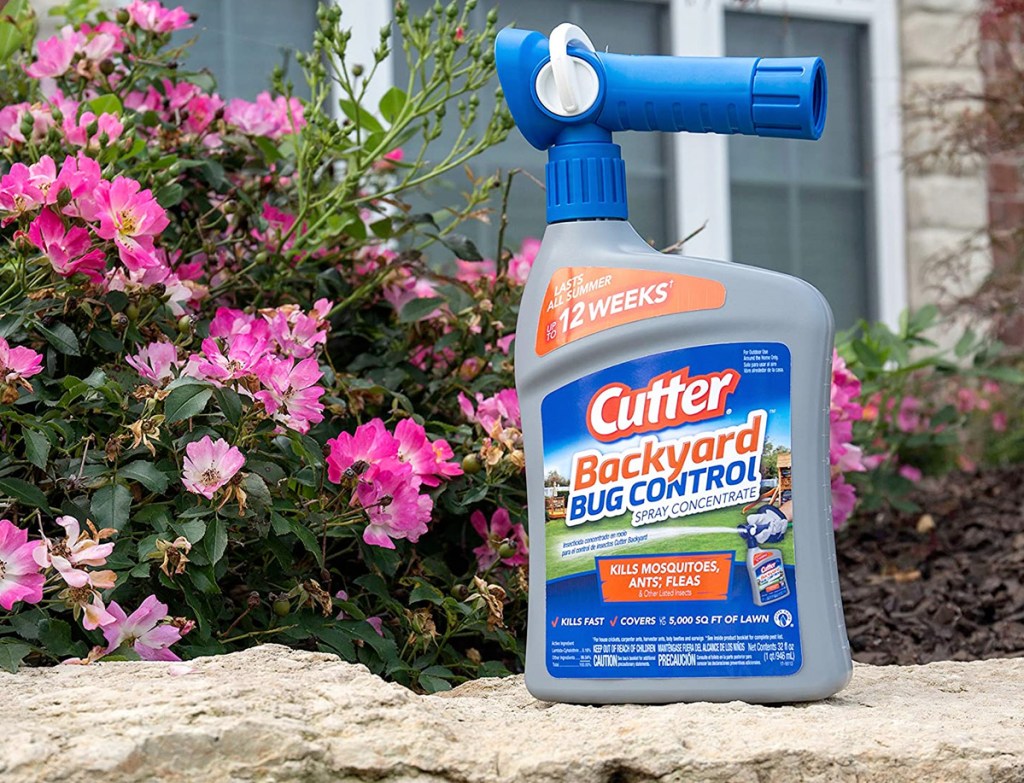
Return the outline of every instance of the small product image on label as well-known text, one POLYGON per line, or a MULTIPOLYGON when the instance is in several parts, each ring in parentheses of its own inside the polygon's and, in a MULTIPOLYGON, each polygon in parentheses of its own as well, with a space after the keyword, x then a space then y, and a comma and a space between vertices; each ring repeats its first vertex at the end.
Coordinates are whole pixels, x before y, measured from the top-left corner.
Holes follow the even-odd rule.
POLYGON ((793 527, 802 523, 793 499, 789 349, 781 343, 739 343, 703 346, 642 357, 581 378, 548 394, 541 404, 544 458, 546 593, 546 662, 551 676, 577 678, 786 676, 798 671, 802 662, 797 608, 793 527))

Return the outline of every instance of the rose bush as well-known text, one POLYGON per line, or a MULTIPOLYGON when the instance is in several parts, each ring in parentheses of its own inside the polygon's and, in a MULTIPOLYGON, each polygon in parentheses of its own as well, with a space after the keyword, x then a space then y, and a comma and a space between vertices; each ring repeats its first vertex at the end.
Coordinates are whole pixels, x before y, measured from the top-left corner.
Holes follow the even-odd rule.
POLYGON ((281 78, 254 102, 219 98, 207 74, 189 72, 170 36, 194 23, 183 10, 136 0, 114 13, 92 12, 84 2, 69 5, 70 23, 49 39, 34 41, 34 20, 25 2, 9 5, 0 24, 0 314, 0 666, 124 656, 164 660, 229 650, 268 639, 335 652, 409 685, 434 691, 460 679, 519 667, 524 597, 523 462, 510 361, 515 296, 537 248, 497 254, 495 265, 455 230, 502 182, 495 177, 477 179, 466 200, 435 216, 412 214, 404 195, 502 139, 512 124, 499 100, 477 136, 480 89, 492 89, 494 15, 480 32, 468 28, 469 1, 411 19, 399 3, 395 19, 413 79, 367 107, 367 83, 392 49, 390 28, 382 30, 373 64, 347 62, 349 35, 337 9, 322 8, 312 53, 301 55, 311 98, 301 102, 281 78), (424 252, 431 243, 446 245, 460 258, 446 273, 428 263, 424 252), (445 151, 435 144, 442 122, 460 123, 467 132, 445 151), (477 513, 503 522, 481 528, 477 513))
POLYGON ((1024 397, 1024 377, 1015 354, 987 335, 967 329, 952 348, 942 348, 928 336, 941 326, 938 308, 930 306, 902 317, 897 331, 883 324, 863 322, 839 338, 833 377, 832 410, 833 518, 838 528, 856 507, 867 513, 888 504, 906 510, 916 510, 906 497, 923 476, 944 476, 956 470, 972 471, 984 466, 1018 463, 1024 454, 1020 448, 1020 412, 1024 397))

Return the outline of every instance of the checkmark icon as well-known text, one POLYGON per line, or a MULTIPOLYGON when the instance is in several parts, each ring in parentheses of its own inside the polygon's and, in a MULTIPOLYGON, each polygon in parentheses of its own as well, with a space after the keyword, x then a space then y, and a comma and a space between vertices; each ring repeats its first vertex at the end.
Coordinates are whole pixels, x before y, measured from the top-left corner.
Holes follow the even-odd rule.
POLYGON ((551 621, 551 624, 552 628, 558 627, 557 626, 560 617, 556 617, 555 619, 551 621))
POLYGON ((615 625, 616 627, 619 618, 617 616, 610 620, 610 625, 614 627, 615 625))

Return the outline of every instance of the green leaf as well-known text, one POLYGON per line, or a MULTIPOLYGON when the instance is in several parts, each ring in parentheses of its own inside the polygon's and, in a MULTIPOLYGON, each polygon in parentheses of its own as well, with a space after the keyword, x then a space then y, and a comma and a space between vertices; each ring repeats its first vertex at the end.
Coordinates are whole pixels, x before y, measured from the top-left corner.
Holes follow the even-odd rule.
MULTIPOLYGON (((136 546, 136 557, 140 562, 146 560, 149 555, 157 551, 156 543, 160 538, 159 534, 151 534, 138 542, 136 546)), ((135 515, 137 520, 139 515, 135 515)))
POLYGON ((210 159, 202 162, 201 166, 198 170, 200 174, 210 187, 219 192, 222 192, 230 187, 230 183, 226 175, 224 167, 215 160, 210 159))
POLYGON ((998 366, 985 369, 982 375, 991 379, 1016 384, 1024 383, 1024 373, 1011 367, 1005 366, 998 366))
POLYGON ((165 422, 169 424, 184 420, 201 413, 213 395, 212 391, 208 386, 201 384, 186 384, 173 389, 164 401, 165 422))
POLYGON ((452 689, 452 685, 447 681, 434 676, 423 673, 419 675, 418 684, 428 693, 435 693, 443 691, 447 691, 452 689))
POLYGON ((852 343, 852 347, 857 358, 867 369, 880 369, 883 365, 885 361, 885 357, 873 346, 862 340, 856 340, 852 343))
POLYGON ((128 522, 132 500, 132 496, 128 488, 120 484, 114 483, 100 488, 92 497, 90 508, 91 517, 98 527, 108 527, 120 531, 128 522))
POLYGON ((393 639, 380 636, 373 627, 367 621, 346 620, 339 623, 342 628, 348 631, 355 637, 360 639, 375 651, 384 662, 397 662, 399 657, 397 647, 393 639))
POLYGON ((420 580, 411 592, 408 603, 413 604, 423 600, 438 605, 443 601, 444 595, 439 589, 420 580))
POLYGON ((227 524, 223 518, 217 517, 207 526, 206 532, 197 548, 206 558, 210 565, 216 565, 223 557, 228 543, 227 524))
POLYGON ((478 669, 478 675, 481 677, 504 677, 512 674, 501 661, 491 661, 484 661, 478 669))
POLYGON ((432 213, 423 213, 412 213, 406 216, 403 221, 404 225, 408 226, 425 225, 430 226, 436 230, 440 229, 432 213))
POLYGON ((231 424, 237 426, 241 419, 242 409, 242 404, 240 396, 232 390, 225 387, 220 387, 215 390, 214 394, 219 408, 224 415, 231 424))
POLYGON ((910 315, 907 330, 908 335, 915 335, 930 328, 935 322, 939 313, 937 306, 930 304, 923 307, 910 315))
POLYGON ((13 498, 17 502, 49 512, 49 505, 45 494, 35 485, 23 480, 14 478, 2 478, 0 482, 0 496, 13 498))
POLYGON ((137 157, 146 147, 146 142, 144 138, 141 137, 136 139, 132 147, 128 152, 121 156, 121 160, 124 161, 137 157))
POLYGON ((110 332, 102 329, 96 329, 89 332, 89 339, 101 348, 109 353, 116 354, 120 353, 124 349, 123 341, 110 332))
POLYGON ((26 319, 24 314, 14 313, 0 317, 0 337, 7 338, 11 337, 15 332, 19 330, 26 319))
POLYGON ((453 233, 443 237, 435 237, 459 259, 476 262, 485 260, 482 255, 473 242, 465 235, 453 233))
POLYGON ((283 158, 278 148, 271 139, 263 137, 256 137, 252 140, 258 148, 262 151, 267 160, 267 163, 273 163, 283 158))
POLYGON ((290 443, 293 453, 316 468, 324 463, 323 448, 312 438, 307 435, 303 435, 290 431, 290 443))
POLYGON ((98 116, 105 113, 110 114, 120 117, 123 112, 123 106, 117 96, 113 94, 105 94, 86 102, 90 109, 98 116))
POLYGON ((254 520, 258 535, 262 538, 266 536, 269 531, 269 513, 273 503, 272 497, 263 478, 254 473, 248 473, 241 483, 241 488, 246 492, 249 516, 254 520))
POLYGON ((246 463, 246 469, 262 477, 267 484, 271 485, 275 485, 283 479, 286 475, 284 469, 274 463, 263 461, 254 460, 246 463))
POLYGON ((338 103, 344 114, 356 124, 364 131, 380 133, 384 130, 381 125, 373 115, 361 106, 347 99, 341 99, 338 103))
POLYGON ((399 316, 399 320, 404 323, 412 323, 421 320, 437 310, 439 306, 444 304, 445 300, 439 297, 428 297, 426 298, 414 299, 408 302, 402 309, 399 316))
POLYGON ((91 388, 98 389, 107 383, 108 378, 106 374, 102 369, 96 368, 82 381, 91 388))
POLYGON ((170 482, 169 477, 152 463, 145 460, 137 460, 119 469, 119 477, 139 482, 149 490, 156 493, 163 493, 167 488, 170 482))
POLYGON ((56 350, 65 355, 80 356, 80 347, 78 339, 74 332, 65 324, 57 322, 50 328, 39 325, 37 330, 56 350))
POLYGON ((325 627, 316 630, 314 634, 325 646, 332 650, 345 659, 352 660, 356 658, 356 653, 353 641, 351 637, 340 629, 325 627))
POLYGON ((290 520, 289 524, 291 532, 293 532, 303 545, 305 549, 316 557, 318 564, 322 566, 321 558, 322 554, 321 546, 315 534, 307 527, 300 522, 295 520, 290 520))
POLYGON ((393 237, 394 231, 394 224, 392 218, 385 218, 373 222, 369 224, 370 230, 375 237, 382 239, 389 239, 393 237))
MULTIPOLYGON (((213 566, 207 565, 200 567, 195 563, 187 569, 185 576, 200 593, 211 595, 219 594, 221 591, 216 579, 213 566)), ((160 572, 160 580, 168 587, 172 587, 176 584, 160 572)))
POLYGON ((362 241, 367 238, 367 230, 366 225, 360 218, 351 222, 346 225, 345 232, 349 238, 353 240, 362 241))
POLYGON ((290 531, 290 522, 280 514, 275 512, 271 514, 271 526, 274 533, 279 536, 286 536, 290 531))
POLYGON ((39 626, 48 617, 45 613, 37 607, 27 609, 23 609, 9 616, 9 621, 15 632, 24 639, 33 640, 39 640, 39 626))
POLYGON ((22 46, 26 39, 24 28, 30 22, 29 11, 29 0, 13 0, 0 9, 0 52, 0 63, 6 62, 11 56, 16 51, 22 46))
POLYGON ((45 469, 51 445, 49 440, 43 434, 33 430, 26 429, 23 433, 25 444, 26 457, 30 463, 41 469, 45 469))
POLYGON ((39 623, 39 638, 40 644, 46 652, 56 657, 63 658, 80 652, 80 646, 72 640, 71 626, 65 621, 57 619, 45 619, 39 623))
POLYGON ((207 528, 207 522, 203 519, 194 519, 183 522, 179 521, 172 522, 171 527, 178 535, 182 535, 193 545, 197 544, 205 535, 207 528))
POLYGON ((182 184, 176 183, 170 183, 158 189, 154 195, 160 206, 166 209, 173 207, 181 203, 185 195, 185 191, 182 184))
POLYGON ((163 533, 168 530, 172 522, 171 510, 168 504, 150 503, 139 508, 136 512, 135 517, 136 521, 153 529, 158 533, 163 533))
POLYGON ((490 487, 484 483, 476 487, 471 487, 460 499, 460 504, 466 506, 470 506, 486 497, 489 491, 490 487))
POLYGON ((969 327, 957 342, 954 350, 956 357, 961 358, 965 357, 972 349, 976 340, 976 335, 969 327))
POLYGON ((0 639, 0 669, 10 673, 16 673, 23 660, 33 649, 30 645, 8 638, 0 639))
POLYGON ((394 123, 395 119, 406 105, 408 98, 405 92, 398 87, 392 86, 382 97, 379 102, 379 107, 380 115, 390 124, 394 123))
POLYGON ((340 234, 350 225, 361 221, 358 215, 348 211, 343 211, 331 215, 325 220, 324 229, 321 233, 323 237, 331 237, 340 234))
MULTIPOLYGON (((404 561, 402 555, 397 551, 374 546, 364 547, 363 556, 371 564, 371 568, 379 571, 389 577, 394 577, 399 567, 404 561)), ((381 580, 378 586, 371 580, 363 584, 372 592, 377 591, 376 594, 381 597, 389 595, 390 591, 385 582, 381 580)), ((371 577, 380 578, 375 574, 370 574, 371 577)))

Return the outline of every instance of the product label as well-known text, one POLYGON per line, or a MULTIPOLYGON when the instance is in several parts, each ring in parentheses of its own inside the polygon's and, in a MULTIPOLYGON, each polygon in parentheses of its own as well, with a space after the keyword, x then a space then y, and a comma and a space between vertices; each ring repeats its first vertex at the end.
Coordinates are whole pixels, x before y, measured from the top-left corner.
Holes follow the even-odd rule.
POLYGON ((794 567, 789 350, 779 342, 711 345, 648 356, 588 375, 549 394, 542 403, 546 518, 544 543, 547 566, 546 664, 552 676, 579 678, 784 676, 800 670, 801 656, 794 567))
POLYGON ((725 287, 718 281, 664 272, 593 267, 565 267, 555 272, 548 287, 542 307, 536 342, 536 354, 543 355, 575 340, 618 326, 661 315, 716 309, 724 305, 726 294, 725 287))

